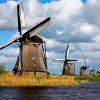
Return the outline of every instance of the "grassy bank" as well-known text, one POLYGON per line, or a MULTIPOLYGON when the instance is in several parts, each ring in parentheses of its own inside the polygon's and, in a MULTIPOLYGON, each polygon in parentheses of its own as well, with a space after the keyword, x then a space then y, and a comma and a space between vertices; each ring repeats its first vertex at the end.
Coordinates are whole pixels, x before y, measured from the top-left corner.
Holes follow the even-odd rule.
POLYGON ((31 73, 25 75, 19 76, 14 76, 13 73, 9 72, 7 73, 1 74, 0 77, 0 86, 26 86, 24 87, 31 86, 64 86, 69 85, 67 86, 77 85, 78 83, 75 79, 75 77, 67 76, 52 75, 51 75, 48 77, 33 77, 35 76, 31 73))
POLYGON ((91 75, 81 76, 76 76, 76 78, 75 79, 80 82, 84 82, 95 81, 100 81, 100 74, 93 74, 95 75, 91 75))
POLYGON ((95 75, 79 76, 73 77, 75 76, 69 76, 55 75, 51 75, 48 77, 34 77, 34 74, 32 73, 24 74, 21 76, 14 76, 12 72, 5 72, 1 74, 0 75, 0 86, 12 86, 21 87, 25 87, 29 86, 27 87, 36 86, 68 86, 79 85, 77 84, 91 81, 100 81, 100 74, 95 75))

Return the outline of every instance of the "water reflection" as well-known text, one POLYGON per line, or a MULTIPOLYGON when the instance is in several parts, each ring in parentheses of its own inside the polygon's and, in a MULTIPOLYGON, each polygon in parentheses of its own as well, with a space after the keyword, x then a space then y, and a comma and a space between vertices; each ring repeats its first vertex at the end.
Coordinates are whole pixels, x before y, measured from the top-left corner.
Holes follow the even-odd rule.
POLYGON ((89 83, 81 84, 80 86, 72 87, 35 87, 19 88, 5 87, 1 87, 0 90, 0 100, 100 100, 100 82, 93 82, 89 83))

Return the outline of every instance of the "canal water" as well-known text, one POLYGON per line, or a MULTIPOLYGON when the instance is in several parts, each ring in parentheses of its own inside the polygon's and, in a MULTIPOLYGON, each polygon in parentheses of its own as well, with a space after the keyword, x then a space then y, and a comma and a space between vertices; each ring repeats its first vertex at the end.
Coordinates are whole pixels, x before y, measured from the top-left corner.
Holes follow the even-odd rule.
POLYGON ((100 82, 92 82, 88 83, 80 84, 79 86, 67 87, 69 86, 57 87, 32 87, 20 88, 16 87, 18 88, 12 87, 0 87, 0 100, 100 100, 100 82))

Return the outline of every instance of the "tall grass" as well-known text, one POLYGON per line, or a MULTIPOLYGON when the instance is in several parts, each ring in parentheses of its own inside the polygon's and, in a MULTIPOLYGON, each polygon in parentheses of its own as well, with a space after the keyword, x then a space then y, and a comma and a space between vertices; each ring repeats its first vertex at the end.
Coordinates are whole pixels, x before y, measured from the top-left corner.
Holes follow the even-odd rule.
POLYGON ((33 77, 35 76, 31 73, 25 75, 19 76, 14 76, 13 73, 9 72, 8 73, 0 75, 0 86, 26 86, 24 87, 31 86, 55 86, 70 85, 77 85, 78 83, 75 79, 75 77, 67 76, 52 75, 51 75, 48 77, 33 77))

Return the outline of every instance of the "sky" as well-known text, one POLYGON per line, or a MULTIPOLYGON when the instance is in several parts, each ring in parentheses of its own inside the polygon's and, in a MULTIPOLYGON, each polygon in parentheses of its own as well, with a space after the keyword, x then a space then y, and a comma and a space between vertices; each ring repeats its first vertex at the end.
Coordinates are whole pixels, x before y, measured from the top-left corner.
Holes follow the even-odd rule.
MULTIPOLYGON (((90 65, 90 66, 87 71, 88 71, 94 67, 97 70, 100 65, 99 58, 100 60, 100 45, 99 47, 100 39, 100 14, 99 10, 100 8, 100 4, 99 0, 21 0, 23 3, 25 15, 26 26, 24 30, 23 31, 27 30, 37 24, 41 21, 50 16, 51 17, 51 21, 49 26, 39 34, 46 42, 47 50, 48 70, 50 73, 54 73, 61 74, 63 65, 61 63, 57 62, 52 62, 53 59, 63 59, 65 54, 66 45, 68 44, 70 45, 69 47, 70 51, 69 56, 70 59, 78 59, 78 61, 76 64, 76 72, 78 73, 81 66, 85 64, 83 59, 85 56, 88 65, 90 65)), ((17 26, 16 5, 21 2, 18 0, 0 0, 0 44, 4 44, 4 43, 18 35, 17 26)), ((16 44, 12 44, 12 45, 0 51, 0 63, 5 63, 7 71, 8 70, 12 70, 17 59, 18 54, 19 50, 16 44)))

